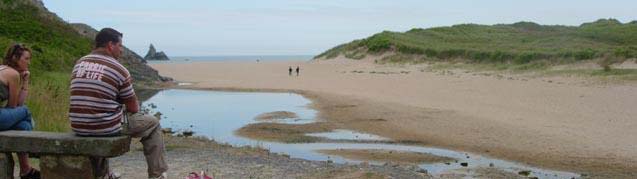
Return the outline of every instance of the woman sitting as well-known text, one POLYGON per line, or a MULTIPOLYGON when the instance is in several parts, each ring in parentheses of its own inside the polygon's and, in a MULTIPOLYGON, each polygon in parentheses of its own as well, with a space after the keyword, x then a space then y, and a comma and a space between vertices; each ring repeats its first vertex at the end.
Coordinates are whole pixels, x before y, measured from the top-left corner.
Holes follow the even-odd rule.
MULTIPOLYGON (((3 59, 2 65, 0 65, 0 131, 7 130, 18 130, 31 131, 34 127, 31 114, 24 104, 28 91, 29 73, 28 68, 31 58, 31 50, 19 44, 17 44, 10 47, 3 59)), ((28 157, 28 153, 17 153, 20 165, 20 173, 21 179, 40 179, 40 172, 29 165, 28 157)))

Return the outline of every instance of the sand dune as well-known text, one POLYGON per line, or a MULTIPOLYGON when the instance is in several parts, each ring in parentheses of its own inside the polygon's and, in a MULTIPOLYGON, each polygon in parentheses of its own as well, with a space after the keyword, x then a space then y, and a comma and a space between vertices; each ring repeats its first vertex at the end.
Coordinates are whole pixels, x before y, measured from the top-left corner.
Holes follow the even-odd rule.
POLYGON ((339 59, 319 62, 198 62, 178 64, 151 64, 162 75, 172 77, 178 81, 194 83, 193 88, 218 89, 297 90, 316 100, 321 116, 330 120, 337 120, 346 127, 396 139, 480 153, 546 167, 581 172, 616 173, 620 171, 637 171, 637 109, 637 85, 583 85, 567 79, 549 80, 538 78, 524 79, 478 75, 461 71, 443 74, 427 71, 424 66, 402 66, 376 65, 368 61, 347 61, 339 59), (288 66, 301 66, 300 76, 288 76, 288 66), (382 118, 382 126, 375 123, 361 123, 361 121, 382 118), (351 109, 341 108, 348 105, 356 107, 351 109), (335 110, 336 103, 342 106, 335 110))

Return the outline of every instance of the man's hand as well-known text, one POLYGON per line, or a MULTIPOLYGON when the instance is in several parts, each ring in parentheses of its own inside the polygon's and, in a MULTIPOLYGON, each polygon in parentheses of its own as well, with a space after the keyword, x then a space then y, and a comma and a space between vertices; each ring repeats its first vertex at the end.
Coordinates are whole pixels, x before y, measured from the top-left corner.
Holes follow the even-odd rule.
POLYGON ((124 103, 126 106, 126 111, 133 114, 139 112, 140 108, 140 106, 136 96, 133 96, 131 100, 129 100, 124 103))

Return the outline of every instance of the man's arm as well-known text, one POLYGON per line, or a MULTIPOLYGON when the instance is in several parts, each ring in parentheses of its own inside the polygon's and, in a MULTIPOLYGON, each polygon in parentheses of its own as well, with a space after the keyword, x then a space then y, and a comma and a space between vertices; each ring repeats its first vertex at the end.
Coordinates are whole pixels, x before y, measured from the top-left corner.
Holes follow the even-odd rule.
POLYGON ((133 96, 132 99, 125 101, 126 109, 127 112, 131 113, 135 113, 139 112, 139 103, 136 96, 133 96))
POLYGON ((132 78, 128 72, 126 71, 125 75, 126 77, 122 84, 119 88, 118 102, 119 102, 126 105, 126 112, 132 113, 136 113, 139 112, 139 108, 140 108, 134 89, 133 90, 132 78))

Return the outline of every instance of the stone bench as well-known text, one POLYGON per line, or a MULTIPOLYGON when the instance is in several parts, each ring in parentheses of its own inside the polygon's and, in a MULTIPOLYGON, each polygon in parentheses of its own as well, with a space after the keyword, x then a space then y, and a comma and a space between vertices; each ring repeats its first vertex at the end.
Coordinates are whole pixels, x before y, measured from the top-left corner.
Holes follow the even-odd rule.
POLYGON ((13 157, 9 154, 12 152, 23 152, 40 155, 40 170, 44 179, 91 178, 95 178, 95 168, 89 157, 114 157, 119 156, 129 151, 130 142, 130 138, 125 136, 109 137, 80 137, 70 133, 62 133, 31 131, 2 131, 0 134, 0 179, 12 178, 13 174, 13 157))

